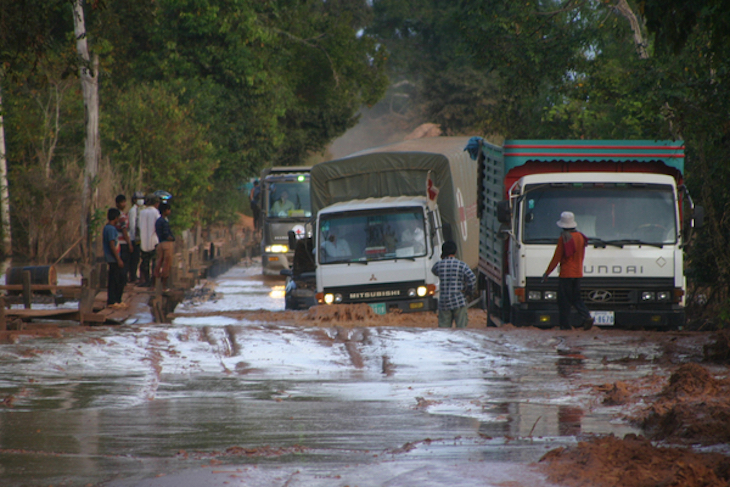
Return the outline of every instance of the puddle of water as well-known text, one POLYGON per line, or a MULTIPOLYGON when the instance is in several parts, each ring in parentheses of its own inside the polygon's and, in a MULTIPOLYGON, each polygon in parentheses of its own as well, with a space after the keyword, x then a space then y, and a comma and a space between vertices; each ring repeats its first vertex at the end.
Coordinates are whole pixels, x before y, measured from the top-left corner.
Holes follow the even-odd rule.
MULTIPOLYGON (((445 485, 495 485, 512 480, 536 487, 547 485, 541 476, 532 477, 525 465, 538 460, 548 449, 574 443, 581 434, 613 433, 618 436, 637 431, 614 418, 618 409, 598 405, 588 384, 602 384, 657 372, 651 361, 628 365, 616 360, 628 356, 656 357, 660 352, 650 344, 640 344, 627 334, 583 340, 579 350, 564 349, 561 337, 535 340, 534 335, 487 330, 450 330, 407 328, 342 329, 244 322, 229 317, 178 317, 173 325, 127 326, 100 329, 85 334, 0 345, 0 478, 12 485, 88 485, 132 486, 241 485, 445 485), (276 448, 302 447, 301 451, 272 457, 216 455, 231 447, 255 448, 266 445, 276 448)), ((217 280, 218 303, 207 303, 211 310, 277 303, 265 290, 271 284, 252 268, 235 268, 217 280)))
POLYGON ((226 312, 246 310, 284 310, 284 292, 285 282, 283 277, 273 276, 262 276, 260 264, 251 266, 237 265, 214 280, 215 299, 195 304, 188 302, 181 303, 174 311, 179 314, 209 312, 226 312))

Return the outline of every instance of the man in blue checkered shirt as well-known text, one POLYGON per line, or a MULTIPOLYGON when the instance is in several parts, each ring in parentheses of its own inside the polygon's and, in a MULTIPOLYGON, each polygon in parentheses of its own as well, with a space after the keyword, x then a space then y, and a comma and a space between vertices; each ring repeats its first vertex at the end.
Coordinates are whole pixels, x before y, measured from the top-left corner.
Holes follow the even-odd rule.
POLYGON ((441 260, 432 267, 432 273, 439 277, 440 285, 438 307, 438 327, 451 328, 454 321, 457 328, 465 328, 468 323, 468 318, 465 294, 471 294, 476 285, 476 277, 467 264, 455 258, 457 247, 453 241, 446 241, 442 246, 441 260))

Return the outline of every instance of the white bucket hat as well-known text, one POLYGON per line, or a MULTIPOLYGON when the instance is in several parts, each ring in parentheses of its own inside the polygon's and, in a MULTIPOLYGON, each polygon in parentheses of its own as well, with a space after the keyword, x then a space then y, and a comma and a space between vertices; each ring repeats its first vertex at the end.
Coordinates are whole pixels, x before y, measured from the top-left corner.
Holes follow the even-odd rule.
POLYGON ((558 227, 566 229, 571 228, 576 228, 577 226, 573 212, 566 211, 561 213, 560 220, 556 222, 558 227))

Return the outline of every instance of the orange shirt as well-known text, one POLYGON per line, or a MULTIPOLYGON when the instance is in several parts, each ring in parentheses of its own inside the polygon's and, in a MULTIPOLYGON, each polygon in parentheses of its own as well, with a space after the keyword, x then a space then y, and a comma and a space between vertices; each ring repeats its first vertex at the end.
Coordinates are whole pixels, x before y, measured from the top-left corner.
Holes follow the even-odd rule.
POLYGON ((545 274, 548 275, 560 264, 559 278, 579 278, 583 277, 583 263, 585 254, 586 240, 581 232, 571 232, 572 239, 575 239, 575 252, 569 257, 565 255, 565 245, 562 235, 559 238, 554 254, 545 274))

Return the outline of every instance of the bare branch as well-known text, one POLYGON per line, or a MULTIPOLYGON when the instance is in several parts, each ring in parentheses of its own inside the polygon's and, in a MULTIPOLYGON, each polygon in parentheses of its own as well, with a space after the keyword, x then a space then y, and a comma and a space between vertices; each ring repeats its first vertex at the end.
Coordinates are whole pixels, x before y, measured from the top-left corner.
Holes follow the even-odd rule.
POLYGON ((648 59, 649 55, 647 49, 647 44, 644 38, 640 24, 637 17, 631 9, 631 8, 628 4, 627 0, 618 0, 614 7, 615 10, 628 19, 629 22, 634 35, 634 40, 637 51, 641 59, 648 59))

